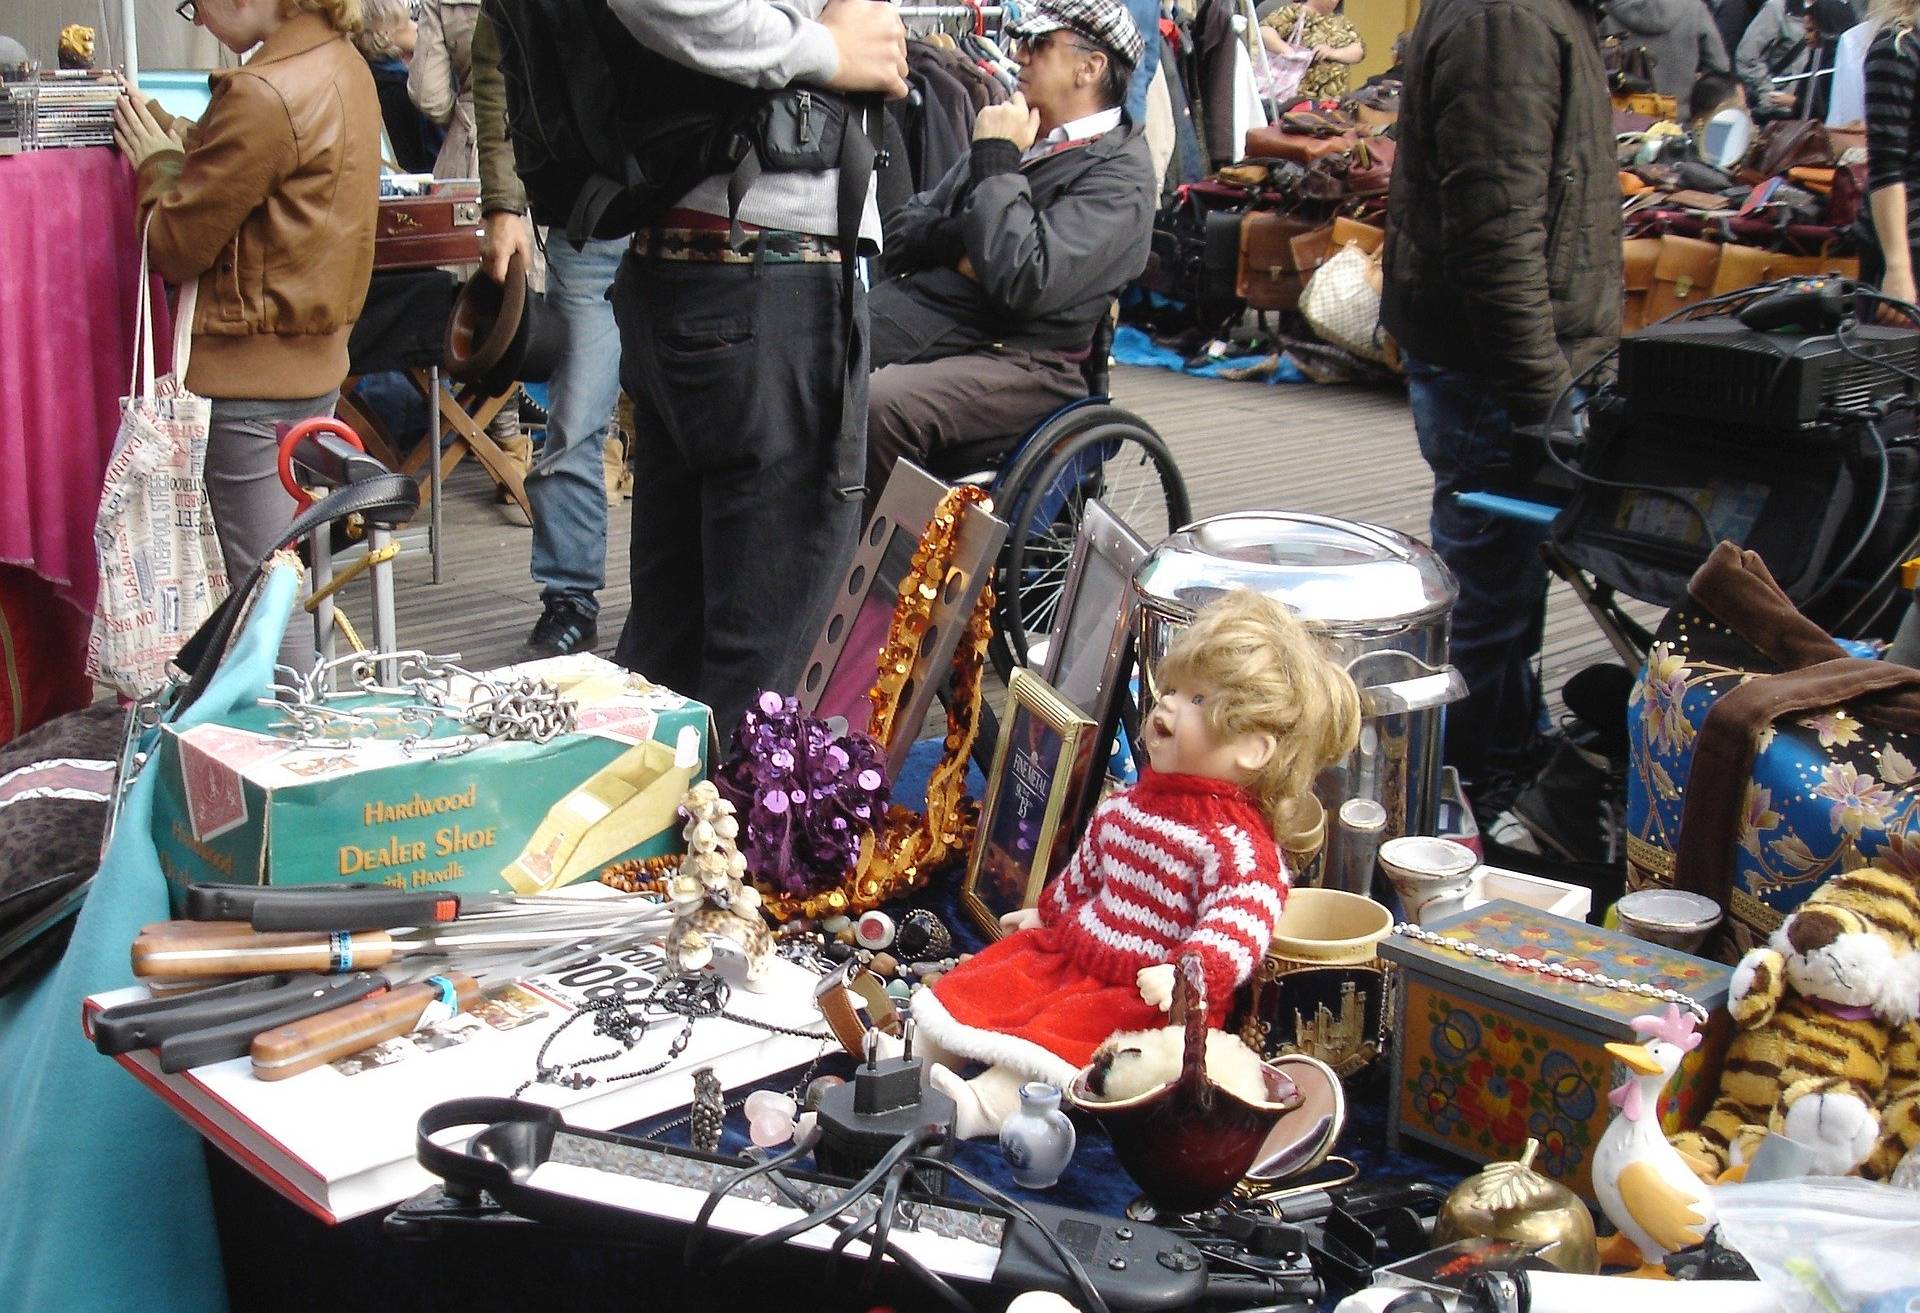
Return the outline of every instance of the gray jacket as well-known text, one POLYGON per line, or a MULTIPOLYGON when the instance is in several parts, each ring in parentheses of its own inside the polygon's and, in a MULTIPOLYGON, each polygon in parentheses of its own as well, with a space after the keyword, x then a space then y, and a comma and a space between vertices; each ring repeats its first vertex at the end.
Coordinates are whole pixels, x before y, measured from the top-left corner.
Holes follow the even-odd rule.
POLYGON ((1809 64, 1809 49, 1806 43, 1804 18, 1788 13, 1783 0, 1767 0, 1742 37, 1735 55, 1737 73, 1745 85, 1750 106, 1757 109, 1763 106, 1766 93, 1777 89, 1792 91, 1797 84, 1791 83, 1776 87, 1772 76, 1804 72, 1809 64))
POLYGON ((1675 98, 1683 114, 1697 75, 1703 71, 1726 73, 1730 70, 1728 55, 1704 0, 1611 0, 1604 32, 1621 35, 1624 46, 1645 48, 1653 60, 1654 91, 1675 98))
MULTIPOLYGON (((690 68, 745 86, 776 90, 796 83, 822 85, 837 71, 838 53, 831 34, 817 19, 827 0, 608 0, 612 11, 643 46, 690 68)), ((740 209, 739 220, 756 226, 831 236, 839 232, 837 197, 839 170, 817 172, 768 171, 755 182, 740 209)), ((720 216, 727 215, 726 174, 707 179, 679 202, 682 207, 720 216)), ((881 229, 870 189, 862 236, 877 241, 881 229)))
POLYGON ((1023 164, 1011 141, 977 142, 931 191, 915 196, 888 217, 882 281, 869 296, 873 366, 943 358, 997 344, 1034 349, 1084 349, 1114 296, 1147 267, 1156 192, 1145 134, 1126 122, 1084 146, 1061 150, 1023 164), (964 254, 978 277, 969 279, 955 268, 964 254))
POLYGON ((1542 420, 1571 378, 1601 359, 1619 334, 1622 252, 1615 142, 1604 69, 1591 14, 1569 0, 1428 0, 1407 43, 1396 158, 1389 200, 1382 321, 1409 357, 1481 377, 1520 424, 1542 420))

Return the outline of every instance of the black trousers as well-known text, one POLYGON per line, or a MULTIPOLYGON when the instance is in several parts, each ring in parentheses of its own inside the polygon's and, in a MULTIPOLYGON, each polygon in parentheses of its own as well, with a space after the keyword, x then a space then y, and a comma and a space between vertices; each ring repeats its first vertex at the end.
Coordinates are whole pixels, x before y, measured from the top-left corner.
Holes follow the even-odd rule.
POLYGON ((864 294, 855 288, 854 370, 845 367, 847 333, 838 263, 725 264, 670 261, 628 254, 610 293, 621 336, 621 375, 635 408, 631 607, 615 655, 624 666, 710 705, 723 741, 759 689, 792 692, 853 552, 858 531, 865 457, 867 330, 864 294), (842 387, 852 387, 843 422, 842 387))

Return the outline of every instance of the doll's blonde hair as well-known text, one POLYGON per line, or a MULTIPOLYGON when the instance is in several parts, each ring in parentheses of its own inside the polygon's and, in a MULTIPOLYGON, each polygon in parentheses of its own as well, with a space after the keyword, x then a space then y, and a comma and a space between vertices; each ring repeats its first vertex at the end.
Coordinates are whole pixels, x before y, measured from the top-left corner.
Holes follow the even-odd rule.
POLYGON ((361 0, 284 0, 283 12, 289 15, 303 11, 317 13, 327 20, 335 30, 345 36, 352 37, 363 28, 363 16, 361 0))
POLYGON ((1322 640, 1280 603, 1249 589, 1237 589, 1202 608, 1191 625, 1178 636, 1156 670, 1160 686, 1205 685, 1209 691, 1204 708, 1210 730, 1223 741, 1247 733, 1269 733, 1276 738, 1276 752, 1249 789, 1264 813, 1277 822, 1284 803, 1308 792, 1319 769, 1344 757, 1358 740, 1360 701, 1353 681, 1322 640))

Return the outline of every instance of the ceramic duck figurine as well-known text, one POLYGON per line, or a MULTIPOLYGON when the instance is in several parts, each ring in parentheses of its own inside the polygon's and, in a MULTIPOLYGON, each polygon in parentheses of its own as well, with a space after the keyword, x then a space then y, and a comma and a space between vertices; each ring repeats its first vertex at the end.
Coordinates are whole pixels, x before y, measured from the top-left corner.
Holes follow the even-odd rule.
POLYGON ((1712 1210, 1708 1189, 1682 1155, 1669 1144, 1661 1128, 1659 1110, 1663 1090, 1684 1059, 1701 1041, 1693 1017, 1670 1004, 1663 1015, 1642 1015, 1630 1023, 1642 1044, 1605 1044, 1606 1050, 1629 1069, 1629 1079, 1608 1096, 1618 1111, 1595 1150, 1592 1167, 1595 1197, 1620 1234, 1601 1253, 1607 1263, 1642 1264, 1633 1275, 1664 1276, 1661 1261, 1666 1254, 1698 1243, 1712 1223, 1712 1210))

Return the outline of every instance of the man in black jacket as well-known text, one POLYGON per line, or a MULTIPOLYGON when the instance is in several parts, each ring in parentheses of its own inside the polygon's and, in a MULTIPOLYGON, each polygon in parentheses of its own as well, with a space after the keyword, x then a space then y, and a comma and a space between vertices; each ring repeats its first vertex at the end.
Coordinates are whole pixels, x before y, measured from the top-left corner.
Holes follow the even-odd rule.
POLYGON ((1460 491, 1513 491, 1512 458, 1553 416, 1564 418, 1575 381, 1606 355, 1619 335, 1622 279, 1619 201, 1610 106, 1593 13, 1578 0, 1429 0, 1409 41, 1390 210, 1381 319, 1406 355, 1410 397, 1420 447, 1434 474, 1431 541, 1461 584, 1452 622, 1451 659, 1468 683, 1468 697, 1447 715, 1445 757, 1487 798, 1503 777, 1528 774, 1543 714, 1535 660, 1542 639, 1546 576, 1538 551, 1545 530, 1535 525, 1462 508, 1454 498, 1460 491))
POLYGON ((1058 407, 1086 395, 1079 367, 1112 297, 1147 265, 1156 191, 1143 132, 1125 121, 1121 106, 1144 43, 1122 0, 1044 0, 1025 10, 1011 52, 1021 67, 1020 90, 1009 103, 980 110, 970 153, 933 188, 903 205, 886 222, 882 282, 871 294, 872 353, 866 482, 868 515, 899 457, 924 461, 929 451, 952 444, 1022 432, 1058 407))

